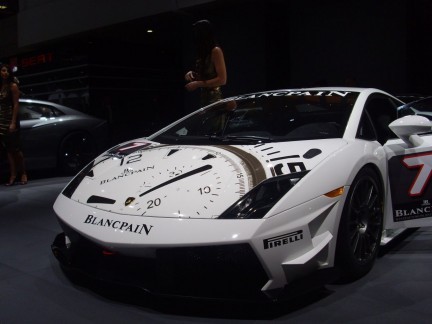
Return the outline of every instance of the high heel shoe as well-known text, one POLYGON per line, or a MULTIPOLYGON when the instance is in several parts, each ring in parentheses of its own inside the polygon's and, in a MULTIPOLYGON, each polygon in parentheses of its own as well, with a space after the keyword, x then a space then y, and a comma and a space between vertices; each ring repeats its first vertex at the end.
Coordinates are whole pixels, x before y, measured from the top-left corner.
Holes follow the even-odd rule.
POLYGON ((27 184, 28 183, 28 179, 26 174, 22 174, 24 175, 21 175, 21 180, 20 184, 23 185, 27 184))
POLYGON ((5 186, 13 186, 15 184, 15 180, 16 176, 12 176, 8 179, 10 180, 6 183, 5 182, 5 186))

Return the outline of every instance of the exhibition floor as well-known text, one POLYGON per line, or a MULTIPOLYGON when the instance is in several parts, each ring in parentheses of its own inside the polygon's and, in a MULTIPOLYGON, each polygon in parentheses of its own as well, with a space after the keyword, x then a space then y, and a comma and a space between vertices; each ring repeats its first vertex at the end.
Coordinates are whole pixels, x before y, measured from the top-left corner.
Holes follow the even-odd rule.
POLYGON ((309 295, 299 297, 285 303, 267 305, 146 298, 137 292, 119 290, 114 294, 99 287, 92 288, 74 284, 65 277, 51 251, 50 246, 59 229, 52 206, 58 194, 70 178, 60 177, 41 177, 30 181, 26 186, 0 187, 0 324, 25 323, 83 323, 241 323, 277 321, 295 323, 408 323, 429 323, 432 316, 432 228, 421 228, 407 236, 404 240, 393 246, 377 260, 375 267, 366 277, 348 285, 330 285, 309 295))

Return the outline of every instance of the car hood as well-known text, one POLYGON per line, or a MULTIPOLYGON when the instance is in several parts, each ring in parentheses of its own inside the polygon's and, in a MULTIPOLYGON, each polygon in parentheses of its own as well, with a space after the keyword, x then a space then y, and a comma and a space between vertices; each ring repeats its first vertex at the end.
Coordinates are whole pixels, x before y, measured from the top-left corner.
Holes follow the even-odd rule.
POLYGON ((69 183, 63 194, 76 201, 93 208, 95 214, 100 210, 126 215, 137 216, 188 218, 216 218, 245 194, 265 179, 281 175, 310 170, 348 143, 342 139, 333 139, 272 143, 252 145, 165 145, 142 139, 120 144, 100 156, 69 183))

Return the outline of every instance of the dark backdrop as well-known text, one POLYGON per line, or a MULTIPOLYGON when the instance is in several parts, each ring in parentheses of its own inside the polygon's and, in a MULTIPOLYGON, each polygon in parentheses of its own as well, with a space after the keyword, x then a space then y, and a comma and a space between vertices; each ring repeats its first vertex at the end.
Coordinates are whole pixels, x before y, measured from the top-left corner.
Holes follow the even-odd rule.
MULTIPOLYGON (((39 42, 31 37, 31 31, 26 32, 26 40, 32 46, 20 48, 17 54, 1 60, 21 63, 30 57, 40 57, 41 53, 53 53, 52 60, 40 61, 36 64, 19 67, 18 75, 24 92, 32 98, 56 100, 52 93, 60 89, 68 98, 67 103, 73 107, 110 120, 117 139, 146 135, 198 107, 198 93, 185 93, 183 75, 194 63, 191 26, 194 21, 205 18, 212 21, 225 54, 228 72, 228 82, 224 89, 225 96, 269 89, 321 85, 337 86, 346 84, 349 79, 359 86, 380 88, 395 94, 429 94, 431 87, 432 54, 429 44, 431 29, 430 14, 432 6, 428 0, 401 0, 327 1, 237 0, 233 1, 214 1, 118 23, 82 32, 72 33, 64 37, 39 42), (151 28, 154 33, 146 33, 151 28)), ((59 13, 47 11, 39 22, 48 26, 51 21, 49 17, 59 13)), ((74 20, 78 27, 92 17, 88 14, 74 20)), ((112 8, 101 7, 99 15, 112 8)))

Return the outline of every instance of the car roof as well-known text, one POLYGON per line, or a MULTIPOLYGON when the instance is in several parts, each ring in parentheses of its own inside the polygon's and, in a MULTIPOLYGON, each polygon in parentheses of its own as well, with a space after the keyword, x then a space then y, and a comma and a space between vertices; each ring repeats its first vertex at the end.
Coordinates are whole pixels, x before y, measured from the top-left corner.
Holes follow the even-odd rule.
POLYGON ((78 110, 53 102, 42 100, 33 99, 25 98, 19 98, 19 102, 33 103, 43 105, 48 105, 60 110, 61 111, 66 114, 89 116, 89 115, 82 112, 78 110))

